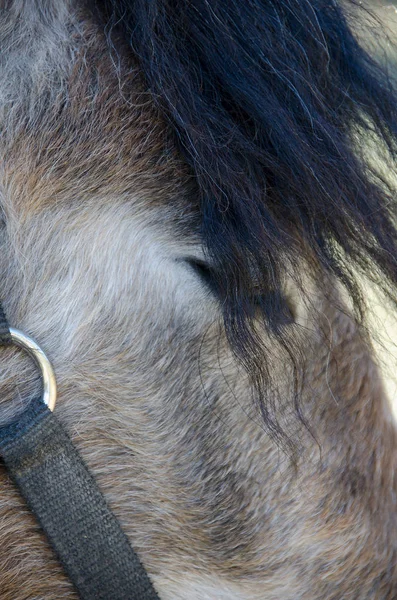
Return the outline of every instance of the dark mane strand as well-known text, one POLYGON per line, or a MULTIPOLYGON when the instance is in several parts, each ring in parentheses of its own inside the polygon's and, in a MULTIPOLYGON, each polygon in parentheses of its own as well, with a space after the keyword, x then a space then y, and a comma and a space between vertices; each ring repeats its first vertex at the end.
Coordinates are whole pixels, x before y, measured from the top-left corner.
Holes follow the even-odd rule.
MULTIPOLYGON (((271 378, 271 363, 252 318, 254 302, 257 306, 258 285, 262 293, 281 290, 286 277, 302 271, 302 259, 314 268, 324 269, 343 283, 351 295, 359 313, 363 304, 353 270, 362 271, 390 292, 397 281, 397 249, 393 189, 367 160, 362 147, 375 136, 381 140, 394 160, 397 136, 397 98, 386 75, 359 43, 348 24, 346 10, 367 13, 351 2, 345 7, 333 0, 118 0, 94 2, 107 20, 117 24, 139 60, 151 92, 174 129, 180 149, 197 178, 202 216, 202 235, 223 304, 225 325, 233 348, 251 376, 260 400, 261 412, 271 433, 282 443, 289 445, 266 388, 271 378)), ((276 319, 281 307, 277 293, 267 302, 259 303, 266 326, 285 345, 290 345, 276 319)))

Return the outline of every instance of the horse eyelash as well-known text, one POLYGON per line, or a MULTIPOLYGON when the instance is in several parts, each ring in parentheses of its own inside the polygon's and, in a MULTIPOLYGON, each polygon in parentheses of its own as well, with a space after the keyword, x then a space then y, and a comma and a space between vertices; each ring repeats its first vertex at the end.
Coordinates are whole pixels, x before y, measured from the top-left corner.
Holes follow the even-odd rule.
POLYGON ((187 262, 192 269, 193 269, 200 279, 211 291, 213 294, 217 295, 215 282, 215 278, 211 266, 203 261, 196 259, 187 259, 187 262))
MULTIPOLYGON (((293 323, 295 319, 294 311, 292 307, 285 296, 274 290, 270 290, 266 292, 258 290, 258 294, 252 299, 252 304, 266 313, 267 311, 268 304, 276 301, 280 308, 278 318, 278 325, 287 325, 293 323)), ((191 258, 186 261, 195 272, 203 283, 215 296, 219 298, 219 291, 216 284, 213 269, 209 264, 201 260, 191 258)))

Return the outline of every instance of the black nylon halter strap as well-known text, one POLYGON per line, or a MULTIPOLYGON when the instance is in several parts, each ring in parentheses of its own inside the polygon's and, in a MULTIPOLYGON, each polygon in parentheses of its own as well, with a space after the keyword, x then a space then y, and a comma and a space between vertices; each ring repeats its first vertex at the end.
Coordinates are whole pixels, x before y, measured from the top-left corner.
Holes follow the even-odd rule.
POLYGON ((10 343, 11 343, 11 339, 10 334, 8 322, 3 308, 1 302, 0 304, 0 345, 6 345, 10 343))
POLYGON ((9 472, 41 525, 66 572, 83 600, 159 600, 157 595, 143 567, 106 503, 94 480, 62 426, 40 399, 33 400, 15 423, 0 427, 0 453, 9 472))
MULTIPOLYGON (((62 565, 82 600, 160 600, 144 568, 107 504, 96 483, 60 422, 40 399, 34 399, 15 421, 0 427, 0 454, 12 478, 46 534, 62 565)), ((3 329, 0 333, 0 344, 9 343, 11 336, 4 316, 3 329)))

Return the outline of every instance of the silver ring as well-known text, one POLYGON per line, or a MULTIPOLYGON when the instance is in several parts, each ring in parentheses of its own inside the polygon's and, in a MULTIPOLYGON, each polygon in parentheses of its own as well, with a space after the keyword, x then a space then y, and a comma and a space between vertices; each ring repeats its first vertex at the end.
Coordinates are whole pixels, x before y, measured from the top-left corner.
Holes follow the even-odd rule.
POLYGON ((43 386, 43 395, 42 400, 47 407, 52 411, 54 410, 57 394, 57 390, 55 374, 52 365, 47 357, 35 340, 18 330, 10 327, 9 330, 13 344, 14 344, 28 352, 40 369, 43 386))

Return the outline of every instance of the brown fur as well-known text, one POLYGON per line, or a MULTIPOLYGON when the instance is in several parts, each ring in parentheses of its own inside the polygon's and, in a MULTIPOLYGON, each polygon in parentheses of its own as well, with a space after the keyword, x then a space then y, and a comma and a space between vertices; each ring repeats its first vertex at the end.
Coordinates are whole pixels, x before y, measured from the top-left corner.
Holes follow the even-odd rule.
MULTIPOLYGON (((47 55, 48 74, 17 83, 15 74, 9 74, 9 101, 2 100, 1 178, 4 224, 1 235, 1 286, 10 323, 34 335, 52 357, 59 384, 58 415, 68 429, 149 572, 162 600, 180 599, 389 600, 397 597, 396 526, 396 435, 370 345, 359 332, 352 318, 336 307, 318 284, 310 310, 305 310, 304 404, 318 440, 303 429, 299 432, 306 449, 297 474, 265 432, 252 406, 248 384, 227 347, 216 303, 183 261, 184 256, 201 256, 193 182, 175 150, 170 132, 157 114, 136 67, 115 53, 112 58, 94 23, 68 3, 50 4, 44 26, 50 40, 64 39, 64 47, 47 55)), ((0 596, 2 600, 68 600, 76 597, 35 522, 3 470, 0 481, 0 596)), ((40 385, 29 362, 13 351, 3 352, 0 395, 8 414, 15 383, 29 386, 21 394, 27 397, 40 385)), ((18 1, 1 16, 4 45, 18 9, 21 40, 33 24, 22 22, 29 5, 18 1)), ((3 82, 18 50, 10 43, 1 67, 3 82)), ((274 366, 282 386, 289 387, 285 366, 278 362, 276 348, 274 366)), ((38 61, 40 40, 26 60, 38 61)))

